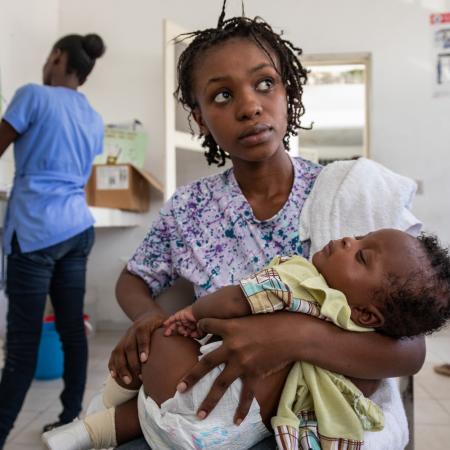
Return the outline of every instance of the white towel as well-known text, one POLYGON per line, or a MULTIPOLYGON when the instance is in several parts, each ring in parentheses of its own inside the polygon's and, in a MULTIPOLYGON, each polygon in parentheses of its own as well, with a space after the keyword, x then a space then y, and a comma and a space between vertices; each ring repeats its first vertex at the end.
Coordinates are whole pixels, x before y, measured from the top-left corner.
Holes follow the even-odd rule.
POLYGON ((370 398, 377 404, 381 406, 384 416, 384 430, 377 432, 365 432, 363 450, 404 450, 409 440, 409 433, 407 420, 401 399, 397 381, 393 377, 382 381, 381 385, 377 390, 370 398))
POLYGON ((311 255, 320 249, 331 240, 346 236, 363 235, 380 228, 394 228, 403 230, 413 235, 417 235, 420 231, 422 223, 410 212, 411 203, 416 191, 416 184, 413 180, 395 173, 376 162, 363 158, 356 160, 335 162, 324 167, 318 177, 301 213, 299 234, 302 241, 311 240, 311 255))
MULTIPOLYGON (((323 168, 301 212, 299 233, 301 240, 311 240, 310 257, 331 240, 346 236, 363 235, 380 228, 394 228, 406 231, 414 236, 419 234, 422 224, 409 210, 416 191, 416 185, 413 180, 395 173, 375 162, 364 158, 352 161, 341 161, 330 164, 323 168)), ((366 432, 364 450, 403 450, 408 442, 409 436, 407 420, 397 385, 393 379, 385 380, 371 399, 381 406, 385 416, 385 428, 379 432, 366 432)))

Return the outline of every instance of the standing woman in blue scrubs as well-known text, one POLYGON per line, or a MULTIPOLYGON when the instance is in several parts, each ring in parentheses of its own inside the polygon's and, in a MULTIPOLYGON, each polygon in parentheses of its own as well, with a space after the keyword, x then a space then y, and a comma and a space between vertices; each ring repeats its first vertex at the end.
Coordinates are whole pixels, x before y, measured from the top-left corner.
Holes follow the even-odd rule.
POLYGON ((103 123, 99 114, 93 109, 84 95, 77 90, 84 82, 105 49, 102 39, 97 34, 65 36, 56 42, 43 68, 43 85, 29 84, 19 88, 0 122, 0 157, 10 143, 14 142, 15 176, 3 231, 5 252, 7 256, 7 292, 9 303, 5 366, 0 384, 0 450, 20 410, 34 375, 46 299, 49 294, 55 312, 57 329, 61 337, 65 357, 64 368, 64 388, 60 397, 63 407, 59 420, 48 428, 72 421, 80 413, 85 386, 88 354, 83 315, 87 258, 94 242, 93 218, 87 206, 84 187, 91 170, 94 157, 103 150, 103 123))

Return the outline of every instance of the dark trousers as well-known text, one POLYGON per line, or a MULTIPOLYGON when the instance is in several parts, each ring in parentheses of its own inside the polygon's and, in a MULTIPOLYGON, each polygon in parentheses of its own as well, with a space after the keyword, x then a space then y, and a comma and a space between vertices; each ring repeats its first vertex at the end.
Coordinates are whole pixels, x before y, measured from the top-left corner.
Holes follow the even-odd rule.
POLYGON ((56 326, 61 338, 64 354, 64 388, 60 397, 63 407, 59 420, 66 422, 73 420, 81 410, 86 378, 88 351, 83 316, 87 258, 94 242, 94 230, 92 227, 65 241, 49 247, 28 253, 22 253, 15 236, 12 243, 12 252, 7 259, 7 279, 6 290, 9 300, 7 320, 6 359, 0 384, 0 449, 2 448, 21 408, 35 373, 44 312, 47 295, 49 295, 55 312, 56 326))

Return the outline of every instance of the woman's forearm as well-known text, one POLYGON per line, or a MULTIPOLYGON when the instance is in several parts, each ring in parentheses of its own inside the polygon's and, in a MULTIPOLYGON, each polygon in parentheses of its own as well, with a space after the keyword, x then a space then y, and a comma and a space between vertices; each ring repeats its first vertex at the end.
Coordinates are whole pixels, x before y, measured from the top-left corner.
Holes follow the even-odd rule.
POLYGON ((1 120, 0 123, 0 158, 11 143, 13 143, 17 139, 19 135, 15 130, 7 121, 1 120))
POLYGON ((125 268, 120 275, 116 285, 116 297, 120 306, 127 316, 133 321, 144 313, 150 313, 153 309, 155 313, 161 313, 162 309, 156 303, 150 293, 147 284, 140 278, 132 274, 125 268))
POLYGON ((404 340, 395 340, 374 332, 362 333, 345 331, 334 325, 312 317, 297 313, 278 313, 273 315, 273 327, 270 335, 278 334, 280 349, 283 345, 292 361, 306 361, 323 368, 351 377, 366 379, 377 379, 415 374, 422 366, 425 356, 425 341, 423 337, 404 340))

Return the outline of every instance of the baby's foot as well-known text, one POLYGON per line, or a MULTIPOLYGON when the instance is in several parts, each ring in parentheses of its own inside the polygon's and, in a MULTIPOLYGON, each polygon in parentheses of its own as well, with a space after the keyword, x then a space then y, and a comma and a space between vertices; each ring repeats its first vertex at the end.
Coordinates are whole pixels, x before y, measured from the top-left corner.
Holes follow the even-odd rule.
POLYGON ((49 450, 90 450, 92 447, 91 439, 83 421, 77 419, 70 423, 46 432, 42 436, 42 440, 49 450))

